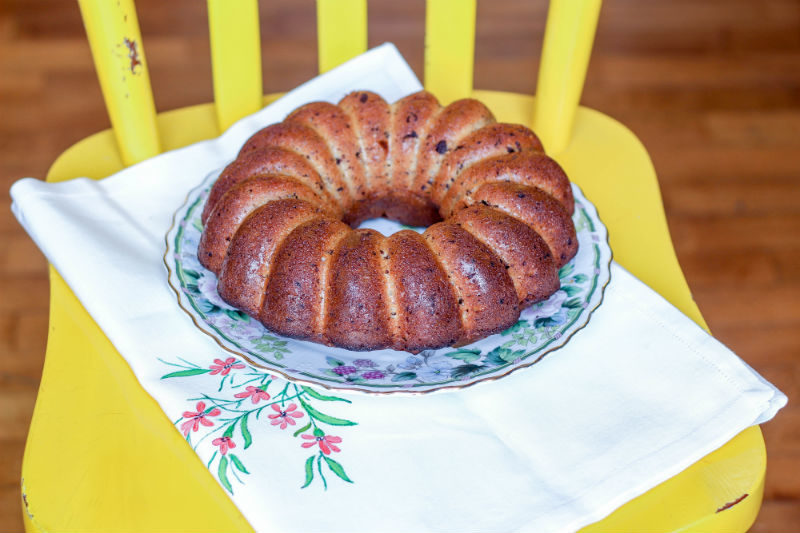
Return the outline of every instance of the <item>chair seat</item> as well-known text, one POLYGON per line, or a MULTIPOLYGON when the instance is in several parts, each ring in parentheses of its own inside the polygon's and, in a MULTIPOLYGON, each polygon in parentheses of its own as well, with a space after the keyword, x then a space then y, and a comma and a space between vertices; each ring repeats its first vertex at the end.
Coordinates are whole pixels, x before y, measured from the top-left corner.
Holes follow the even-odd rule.
MULTIPOLYGON (((122 529, 134 531, 251 531, 250 526, 154 401, 139 385, 132 371, 87 313, 56 271, 51 267, 50 326, 46 359, 23 462, 23 505, 26 531, 103 530, 122 529)), ((609 230, 611 246, 617 261, 697 322, 705 327, 679 266, 668 231, 655 172, 645 148, 627 128, 599 112, 580 107, 570 145, 555 157, 598 209, 609 230)), ((744 531, 753 523, 762 499, 766 461, 763 438, 759 427, 750 428, 673 478, 617 509, 613 514, 583 531, 744 531)), ((59 157, 48 173, 48 182, 83 176, 100 179, 123 168, 112 131, 106 130, 80 141, 59 157)), ((212 103, 159 114, 158 123, 162 145, 168 150, 219 135, 212 103)), ((533 96, 476 90, 474 96, 487 104, 500 121, 521 122, 533 113, 533 96)), ((265 105, 280 96, 265 96, 265 105)))

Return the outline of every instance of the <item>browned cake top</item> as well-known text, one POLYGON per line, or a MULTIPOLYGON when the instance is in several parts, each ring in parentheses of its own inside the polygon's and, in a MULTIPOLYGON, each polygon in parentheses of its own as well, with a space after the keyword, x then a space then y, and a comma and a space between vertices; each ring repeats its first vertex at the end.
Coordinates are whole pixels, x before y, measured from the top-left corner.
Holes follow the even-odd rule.
POLYGON ((577 240, 570 216, 574 209, 571 186, 561 167, 546 155, 535 133, 523 125, 497 123, 489 109, 477 100, 464 99, 442 107, 432 95, 423 91, 389 104, 375 93, 357 90, 335 104, 314 101, 295 110, 283 122, 261 129, 244 144, 236 160, 226 167, 210 191, 202 216, 205 226, 197 254, 202 265, 218 274, 220 296, 280 334, 356 350, 390 348, 414 352, 473 341, 511 326, 525 306, 548 297, 559 288, 557 272, 577 252, 577 240), (388 237, 372 230, 355 229, 363 220, 382 216, 409 225, 428 226, 423 234, 405 230, 388 237))

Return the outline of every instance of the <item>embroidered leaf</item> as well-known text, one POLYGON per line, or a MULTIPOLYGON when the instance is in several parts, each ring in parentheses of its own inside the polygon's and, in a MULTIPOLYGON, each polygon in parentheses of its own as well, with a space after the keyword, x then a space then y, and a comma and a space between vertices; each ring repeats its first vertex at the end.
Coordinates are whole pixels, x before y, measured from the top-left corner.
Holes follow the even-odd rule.
POLYGON ((353 481, 348 477, 343 468, 341 464, 327 456, 323 456, 323 458, 332 472, 340 478, 346 482, 353 483, 353 481))
POLYGON ((304 426, 296 431, 294 432, 293 436, 296 437, 300 434, 308 430, 311 426, 311 422, 310 422, 304 426))
POLYGON ((306 386, 301 386, 301 389, 310 396, 318 400, 325 401, 342 401, 347 403, 351 403, 351 401, 346 399, 332 396, 323 395, 318 392, 314 389, 306 386))
POLYGON ((244 439, 244 448, 247 449, 252 443, 252 436, 250 432, 247 424, 249 413, 244 415, 241 419, 240 424, 240 428, 242 436, 244 439))
POLYGON ((313 463, 315 456, 313 455, 306 460, 305 465, 305 482, 301 489, 305 488, 310 485, 313 480, 314 473, 313 472, 313 463))
POLYGON ((232 487, 229 480, 228 481, 227 472, 228 460, 226 456, 222 456, 218 468, 218 476, 221 483, 232 495, 233 493, 232 487))
POLYGON ((197 368, 173 372, 165 375, 160 378, 163 379, 178 377, 185 377, 203 374, 210 372, 210 369, 197 368))
POLYGON ((234 426, 235 428, 235 422, 231 424, 227 427, 227 428, 223 434, 224 437, 229 437, 229 438, 233 436, 234 426))
POLYGON ((392 377, 391 381, 396 382, 412 380, 417 378, 417 374, 414 372, 402 372, 392 377))
POLYGON ((237 469, 241 472, 246 473, 244 474, 249 474, 249 473, 242 462, 241 461, 236 455, 232 454, 230 456, 232 462, 236 468, 237 469))
POLYGON ((325 491, 326 489, 327 491, 327 482, 322 470, 321 463, 322 458, 322 454, 321 452, 317 460, 317 469, 321 479, 322 479, 325 491))
POLYGON ((446 354, 444 354, 451 358, 464 361, 466 363, 470 363, 480 358, 480 350, 470 349, 460 349, 446 354))
POLYGON ((311 406, 301 398, 299 400, 309 415, 319 421, 330 425, 341 426, 346 426, 357 425, 356 423, 348 420, 338 418, 322 413, 311 406))

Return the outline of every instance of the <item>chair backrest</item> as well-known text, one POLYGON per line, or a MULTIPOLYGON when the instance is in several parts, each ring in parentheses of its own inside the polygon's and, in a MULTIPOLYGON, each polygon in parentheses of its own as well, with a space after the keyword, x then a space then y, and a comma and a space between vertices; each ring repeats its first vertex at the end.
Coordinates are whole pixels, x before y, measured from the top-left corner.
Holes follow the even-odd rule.
MULTIPOLYGON (((144 50, 133 0, 78 0, 105 101, 123 160, 128 166, 161 152, 155 109, 144 50)), ((529 122, 551 152, 557 154, 568 144, 585 77, 602 0, 551 0, 549 8, 538 78, 535 111, 529 122)), ((262 87, 259 20, 257 0, 207 0, 215 106, 220 132, 240 118, 262 107, 262 87)), ((476 10, 476 0, 426 0, 424 86, 444 103, 471 96, 473 89, 473 74, 476 10)), ((319 71, 324 72, 365 51, 367 47, 367 0, 317 0, 319 71)))

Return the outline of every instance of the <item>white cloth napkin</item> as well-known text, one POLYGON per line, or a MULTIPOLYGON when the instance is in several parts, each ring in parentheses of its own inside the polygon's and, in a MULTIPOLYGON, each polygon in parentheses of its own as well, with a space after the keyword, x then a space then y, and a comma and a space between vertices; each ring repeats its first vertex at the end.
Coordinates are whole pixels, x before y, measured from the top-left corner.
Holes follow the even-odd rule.
POLYGON ((461 390, 417 396, 373 396, 298 388, 231 357, 192 324, 167 284, 163 262, 164 236, 176 208, 207 173, 231 160, 248 136, 310 100, 336 101, 352 89, 371 89, 391 102, 422 87, 393 45, 383 45, 301 86, 267 108, 235 124, 219 138, 160 155, 99 182, 83 178, 51 185, 26 177, 11 188, 15 215, 129 364, 142 385, 187 439, 257 531, 572 531, 604 517, 620 505, 681 471, 749 426, 771 419, 787 398, 732 353, 623 268, 613 263, 605 298, 586 327, 553 356, 499 380, 461 390), (303 429, 313 417, 316 425, 303 429))

